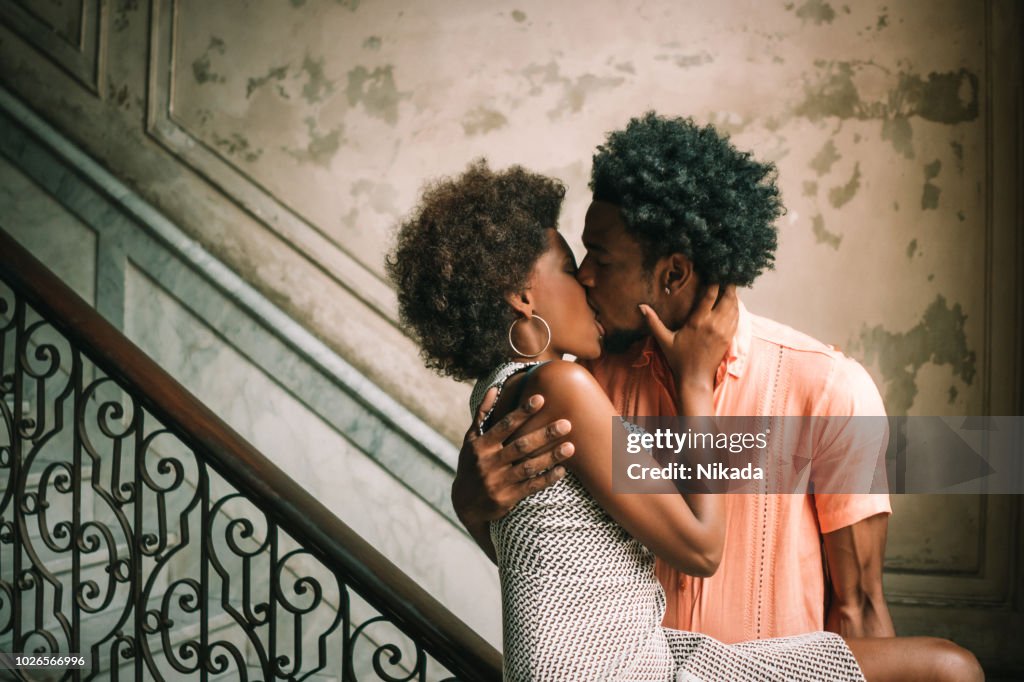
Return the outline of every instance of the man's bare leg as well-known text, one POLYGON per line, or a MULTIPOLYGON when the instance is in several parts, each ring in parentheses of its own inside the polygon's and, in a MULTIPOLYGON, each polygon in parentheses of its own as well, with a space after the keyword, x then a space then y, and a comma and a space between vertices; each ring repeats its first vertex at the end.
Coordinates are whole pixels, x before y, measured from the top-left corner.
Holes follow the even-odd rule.
POLYGON ((984 680, 984 674, 974 655, 969 651, 947 640, 929 637, 900 637, 896 638, 851 638, 846 641, 863 672, 868 682, 912 682, 916 681, 939 682, 980 682, 984 680))

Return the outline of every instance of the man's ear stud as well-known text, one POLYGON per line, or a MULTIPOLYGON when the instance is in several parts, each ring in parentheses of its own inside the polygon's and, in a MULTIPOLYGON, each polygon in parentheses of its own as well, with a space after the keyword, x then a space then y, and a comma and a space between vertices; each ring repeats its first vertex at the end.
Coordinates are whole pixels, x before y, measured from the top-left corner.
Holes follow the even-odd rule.
POLYGON ((664 289, 665 294, 670 294, 670 288, 666 286, 664 289))

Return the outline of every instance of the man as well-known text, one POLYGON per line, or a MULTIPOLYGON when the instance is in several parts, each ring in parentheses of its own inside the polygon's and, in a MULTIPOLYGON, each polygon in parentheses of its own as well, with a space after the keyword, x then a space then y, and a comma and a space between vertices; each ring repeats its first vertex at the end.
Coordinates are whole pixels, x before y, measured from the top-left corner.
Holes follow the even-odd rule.
MULTIPOLYGON (((775 221, 782 212, 772 168, 737 150, 709 126, 701 129, 688 120, 663 118, 650 113, 611 134, 595 155, 591 181, 594 200, 587 212, 583 238, 587 253, 577 274, 604 330, 606 354, 589 367, 622 415, 675 415, 674 385, 665 358, 649 335, 638 305, 648 303, 670 328, 681 328, 706 284, 748 286, 773 261, 776 242, 775 221)), ((728 495, 725 551, 717 574, 705 579, 682 575, 659 561, 656 571, 668 598, 665 626, 703 632, 727 642, 790 635, 826 628, 847 637, 892 636, 895 632, 882 594, 881 573, 890 505, 886 495, 728 495)), ((737 332, 717 374, 714 403, 717 416, 844 416, 885 414, 878 391, 862 367, 835 350, 785 326, 741 310, 737 332)), ((467 435, 453 489, 453 505, 465 525, 483 547, 487 522, 504 514, 522 497, 557 480, 562 472, 557 463, 571 454, 571 446, 546 446, 572 426, 561 422, 503 446, 503 441, 541 403, 540 399, 509 416, 483 436, 467 435)), ((868 456, 855 438, 842 435, 819 447, 835 449, 854 466, 868 456)))

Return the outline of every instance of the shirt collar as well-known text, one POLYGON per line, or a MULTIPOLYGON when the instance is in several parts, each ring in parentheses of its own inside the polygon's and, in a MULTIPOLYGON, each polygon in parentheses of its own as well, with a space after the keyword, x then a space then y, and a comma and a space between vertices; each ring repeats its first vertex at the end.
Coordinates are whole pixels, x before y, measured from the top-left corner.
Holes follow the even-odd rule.
POLYGON ((728 373, 737 378, 741 377, 746 367, 750 351, 752 339, 752 317, 741 301, 738 301, 738 318, 737 329, 730 346, 729 352, 725 362, 728 373))

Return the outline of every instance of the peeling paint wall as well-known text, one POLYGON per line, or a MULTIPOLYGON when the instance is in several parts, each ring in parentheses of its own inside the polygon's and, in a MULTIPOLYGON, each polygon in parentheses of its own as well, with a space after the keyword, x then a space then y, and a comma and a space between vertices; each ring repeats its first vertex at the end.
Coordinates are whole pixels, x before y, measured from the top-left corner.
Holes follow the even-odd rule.
MULTIPOLYGON (((163 0, 148 17, 146 7, 122 0, 111 7, 106 102, 99 106, 73 87, 33 95, 43 108, 192 232, 311 326, 338 314, 327 287, 320 296, 297 293, 300 280, 274 271, 296 266, 271 243, 255 247, 251 236, 263 216, 207 206, 221 197, 178 192, 194 182, 188 167, 197 168, 213 184, 230 175, 349 255, 377 280, 395 222, 411 207, 425 179, 460 170, 471 158, 486 156, 499 166, 516 162, 562 178, 570 187, 562 225, 577 245, 586 203, 590 153, 606 132, 649 108, 714 123, 739 145, 777 163, 789 213, 783 220, 778 267, 746 297, 751 305, 867 359, 894 412, 977 411, 983 402, 973 372, 955 372, 955 366, 974 362, 984 338, 980 284, 984 265, 984 193, 976 182, 984 175, 985 18, 972 1, 900 2, 705 3, 641 2, 605 6, 529 1, 516 4, 226 0, 218 3, 163 0), (939 296, 959 315, 955 337, 897 352, 883 341, 920 325, 939 296), (942 391, 920 391, 913 371, 886 370, 902 352, 913 365, 950 363, 942 391), (150 66, 171 73, 162 92, 145 91, 146 29, 169 47, 150 66), (154 148, 141 119, 146 98, 154 118, 179 133, 168 152, 154 148), (794 301, 793 291, 817 293, 794 301)), ((465 391, 424 376, 397 331, 379 329, 405 359, 399 379, 360 345, 372 335, 354 338, 335 324, 318 330, 454 440, 465 391)), ((5 80, 28 94, 39 88, 46 71, 7 36, 5 80)), ((51 3, 38 3, 40 19, 64 32, 76 14, 51 3)), ((387 327, 394 310, 379 313, 387 327)), ((320 260, 315 248, 305 260, 320 260)))
MULTIPOLYGON (((0 81, 331 346, 453 441, 461 439, 468 390, 423 371, 414 346, 395 326, 393 298, 382 281, 383 257, 398 219, 411 208, 423 183, 486 155, 495 167, 518 163, 562 179, 569 185, 561 226, 579 253, 591 154, 606 132, 649 109, 713 123, 739 146, 777 164, 786 207, 776 268, 743 295, 749 307, 839 346, 866 364, 894 414, 973 414, 1019 410, 1018 366, 992 349, 1019 348, 1020 321, 992 298, 1013 284, 1019 264, 999 265, 1001 236, 1017 230, 1000 207, 999 131, 1020 124, 1008 104, 1020 82, 1019 11, 1008 1, 924 0, 669 1, 554 3, 544 1, 411 3, 394 0, 224 0, 220 2, 111 0, 105 17, 90 3, 12 3, 0 12, 0 81), (76 40, 98 22, 104 40, 76 40), (1017 80, 992 76, 1004 61, 1017 80)), ((893 563, 913 570, 962 570, 927 554, 976 539, 977 527, 943 541, 947 527, 894 527, 893 563)), ((904 519, 935 519, 941 504, 913 503, 904 519)), ((1019 168, 1010 158, 1009 173, 1020 187, 1019 168)), ((995 514, 972 506, 971 519, 995 514)), ((981 548, 967 552, 982 567, 981 548)), ((896 586, 912 594, 913 580, 896 586)))
POLYGON ((497 165, 519 162, 560 177, 571 187, 562 225, 577 237, 586 205, 589 155, 604 133, 649 108, 715 123, 742 146, 778 163, 787 206, 778 270, 748 297, 753 305, 852 351, 870 363, 894 412, 977 411, 982 404, 974 373, 955 369, 972 363, 983 338, 980 289, 984 244, 973 236, 983 230, 983 197, 969 181, 983 173, 985 128, 979 112, 984 63, 984 17, 965 2, 892 4, 809 2, 755 7, 744 3, 642 3, 630 8, 527 2, 511 7, 477 3, 348 5, 314 0, 302 3, 182 3, 173 69, 177 75, 171 106, 177 123, 379 275, 392 226, 413 203, 425 179, 459 170, 473 157, 486 155, 497 165), (886 341, 942 313, 952 336, 936 335, 931 344, 896 347, 886 341), (948 385, 940 393, 919 391, 912 366, 949 363, 948 385), (786 294, 812 280, 823 293, 810 307, 786 294))

